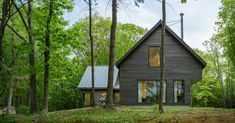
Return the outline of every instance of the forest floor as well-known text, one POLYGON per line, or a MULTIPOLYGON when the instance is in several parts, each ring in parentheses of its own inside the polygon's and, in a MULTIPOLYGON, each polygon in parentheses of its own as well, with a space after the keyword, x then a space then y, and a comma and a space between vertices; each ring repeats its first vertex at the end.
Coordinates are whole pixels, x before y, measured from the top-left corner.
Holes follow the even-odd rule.
POLYGON ((117 122, 124 123, 128 122, 151 123, 235 123, 235 109, 210 108, 197 108, 178 106, 164 106, 165 113, 159 114, 156 110, 155 112, 151 106, 123 106, 119 107, 116 107, 112 109, 94 108, 85 108, 70 110, 57 111, 48 113, 44 112, 40 112, 35 114, 29 115, 18 115, 4 116, 0 116, 0 123, 32 123, 30 122, 37 123, 79 123, 83 122, 87 123, 104 123, 117 122))

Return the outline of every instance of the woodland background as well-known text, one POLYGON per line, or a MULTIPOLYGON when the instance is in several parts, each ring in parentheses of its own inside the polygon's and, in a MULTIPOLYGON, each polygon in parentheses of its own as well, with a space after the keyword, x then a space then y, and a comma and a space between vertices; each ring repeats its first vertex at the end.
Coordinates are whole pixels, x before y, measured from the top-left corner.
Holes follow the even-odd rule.
MULTIPOLYGON (((23 105, 29 107, 29 75, 33 72, 36 76, 36 84, 37 94, 36 99, 39 110, 43 110, 44 68, 44 52, 50 50, 49 86, 48 99, 48 107, 50 111, 79 108, 82 107, 82 96, 77 86, 87 66, 90 65, 89 18, 85 17, 81 19, 76 23, 68 27, 68 22, 64 21, 63 14, 67 11, 71 11, 74 5, 73 1, 65 0, 54 1, 53 10, 53 16, 51 16, 50 42, 50 49, 45 45, 47 30, 48 10, 50 5, 48 0, 36 0, 32 2, 32 28, 29 32, 22 21, 22 18, 28 19, 27 13, 28 8, 24 5, 26 1, 18 2, 10 8, 10 14, 14 14, 9 20, 6 26, 2 42, 2 61, 0 75, 0 107, 6 107, 12 87, 13 101, 13 105, 17 108, 23 105), (29 63, 29 54, 34 48, 35 58, 35 68, 32 69, 29 63), (33 36, 34 40, 34 47, 28 42, 29 34, 33 36), (19 7, 22 14, 14 13, 19 7)), ((195 50, 207 63, 206 67, 203 71, 203 77, 202 81, 195 84, 192 87, 193 106, 208 107, 218 107, 235 108, 235 17, 235 4, 233 0, 222 0, 222 6, 218 15, 218 19, 215 25, 217 33, 202 44, 206 47, 206 51, 195 50)), ((108 65, 110 29, 111 23, 111 19, 102 17, 99 13, 94 13, 93 16, 94 55, 95 65, 108 65)), ((142 36, 149 30, 129 23, 117 23, 115 61, 116 61, 128 51, 138 40, 142 36)), ((2 17, 4 13, 2 9, 0 13, 2 17)), ((3 6, 3 1, 1 1, 0 6, 3 6)))

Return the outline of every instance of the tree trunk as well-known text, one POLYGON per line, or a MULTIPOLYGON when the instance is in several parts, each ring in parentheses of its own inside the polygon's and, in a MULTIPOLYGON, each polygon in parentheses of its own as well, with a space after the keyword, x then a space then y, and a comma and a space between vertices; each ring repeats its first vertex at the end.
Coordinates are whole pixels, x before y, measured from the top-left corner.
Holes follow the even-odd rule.
POLYGON ((164 113, 163 106, 162 98, 163 94, 163 89, 164 73, 165 73, 164 70, 164 47, 165 37, 165 33, 166 17, 166 13, 165 0, 163 0, 162 3, 162 18, 163 16, 162 28, 161 43, 161 56, 160 60, 161 60, 160 64, 161 62, 160 67, 161 71, 160 72, 160 83, 159 96, 158 94, 159 100, 158 98, 159 106, 159 111, 160 113, 164 113))
POLYGON ((232 79, 233 75, 231 74, 233 70, 234 69, 229 68, 231 67, 232 67, 232 66, 228 60, 228 73, 229 81, 228 79, 229 87, 228 85, 229 95, 228 93, 229 97, 228 97, 230 101, 229 102, 229 107, 232 108, 232 103, 233 105, 232 101, 233 102, 232 98, 233 94, 233 89, 234 85, 232 83, 232 79))
MULTIPOLYGON (((15 54, 14 43, 15 39, 14 38, 14 34, 12 34, 11 39, 12 37, 11 42, 11 47, 12 45, 11 50, 11 62, 10 66, 11 70, 11 78, 9 82, 9 93, 8 97, 7 110, 7 114, 8 114, 12 113, 10 112, 12 108, 11 109, 12 105, 13 92, 14 88, 14 72, 15 58, 15 54)), ((12 28, 14 28, 14 20, 12 17, 12 28)))
POLYGON ((2 12, 1 12, 2 14, 0 26, 0 27, 0 83, 2 78, 1 78, 3 75, 2 76, 2 71, 3 55, 3 40, 5 29, 6 24, 8 19, 9 13, 10 0, 3 0, 2 3, 3 3, 2 8, 2 12))
POLYGON ((233 86, 231 80, 231 73, 230 75, 229 78, 230 76, 229 83, 229 88, 228 86, 229 90, 229 107, 232 108, 232 95, 233 91, 232 90, 233 86))
POLYGON ((235 60, 233 64, 234 64, 233 67, 235 71, 235 60))
POLYGON ((52 8, 53 2, 52 4, 53 0, 50 0, 49 11, 47 19, 46 31, 45 40, 46 49, 44 53, 44 92, 43 103, 43 107, 45 111, 48 111, 48 91, 49 75, 49 69, 50 63, 49 65, 50 55, 50 27, 53 9, 52 8))
POLYGON ((10 84, 9 91, 8 99, 7 108, 7 114, 10 114, 11 113, 12 105, 13 91, 14 87, 13 89, 14 83, 14 75, 11 75, 11 79, 9 83, 10 84))
POLYGON ((64 108, 64 97, 63 99, 64 95, 64 92, 63 94, 64 88, 64 87, 63 83, 60 83, 61 87, 61 102, 60 100, 61 104, 61 110, 65 109, 64 108))
POLYGON ((33 112, 33 113, 38 111, 37 102, 37 96, 36 92, 37 94, 36 81, 36 74, 35 57, 35 43, 32 33, 32 24, 33 26, 32 21, 32 0, 29 0, 28 3, 28 9, 27 13, 28 23, 28 35, 30 47, 29 58, 30 75, 30 79, 29 77, 30 83, 30 104, 31 112, 33 112))
MULTIPOLYGON (((230 58, 233 64, 234 71, 235 69, 235 44, 233 38, 234 40, 233 35, 231 29, 231 27, 228 22, 227 24, 229 36, 229 41, 231 42, 230 46, 231 44, 232 50, 231 49, 232 53, 231 58, 230 58)), ((224 23, 226 23, 225 21, 224 23)))
POLYGON ((221 69, 223 68, 220 67, 219 54, 219 50, 216 46, 216 48, 215 51, 216 49, 215 54, 216 58, 217 70, 217 77, 219 78, 220 84, 221 96, 222 98, 221 99, 223 103, 225 109, 226 107, 226 101, 224 89, 223 81, 222 70, 221 69))
POLYGON ((233 101, 234 97, 234 83, 231 82, 230 91, 231 89, 230 94, 231 92, 230 96, 231 95, 230 99, 231 97, 230 107, 233 108, 233 104, 235 104, 233 101))
POLYGON ((89 32, 90 42, 91 56, 91 72, 92 86, 92 106, 95 107, 95 94, 94 96, 95 92, 95 86, 94 88, 95 83, 94 80, 95 82, 94 77, 94 54, 93 49, 94 51, 93 46, 94 45, 93 42, 92 25, 92 10, 91 6, 92 8, 91 4, 92 6, 91 0, 89 0, 89 32))
POLYGON ((114 76, 113 78, 114 68, 115 52, 115 44, 116 32, 117 16, 117 0, 112 0, 112 23, 110 33, 110 48, 109 61, 108 76, 107 97, 107 98, 106 102, 105 107, 112 107, 113 105, 113 84, 114 76))
MULTIPOLYGON (((230 51, 232 51, 232 55, 230 57, 232 64, 232 66, 230 66, 234 69, 230 71, 233 72, 231 71, 235 71, 235 44, 233 40, 233 37, 230 24, 228 22, 227 25, 229 36, 229 40, 231 43, 231 47, 234 48, 230 51)), ((232 76, 230 79, 230 108, 234 107, 233 106, 232 103, 233 105, 233 99, 234 93, 233 95, 234 90, 233 92, 234 88, 233 90, 234 86, 232 82, 231 83, 232 76)), ((225 21, 224 23, 226 23, 225 21)))
MULTIPOLYGON (((226 83, 226 105, 230 106, 229 105, 230 100, 228 99, 230 99, 229 96, 229 90, 230 92, 229 88, 230 84, 229 82, 230 80, 229 73, 227 73, 227 78, 228 76, 226 83)), ((227 72, 229 72, 228 70, 227 72)))
POLYGON ((232 103, 231 96, 232 96, 231 93, 231 89, 232 91, 231 87, 233 87, 232 83, 231 82, 232 77, 231 72, 232 72, 230 67, 233 67, 230 65, 230 61, 228 61, 227 66, 227 70, 226 74, 227 72, 226 77, 227 81, 226 82, 226 91, 227 89, 226 94, 226 104, 228 108, 231 108, 231 101, 232 103))
MULTIPOLYGON (((219 81, 220 81, 220 90, 221 90, 222 102, 223 102, 224 108, 228 107, 226 106, 226 97, 225 98, 224 85, 223 85, 223 78, 222 78, 222 74, 220 72, 218 73, 219 81)), ((221 68, 220 68, 221 69, 221 68)), ((220 71, 220 70, 219 71, 220 71)))

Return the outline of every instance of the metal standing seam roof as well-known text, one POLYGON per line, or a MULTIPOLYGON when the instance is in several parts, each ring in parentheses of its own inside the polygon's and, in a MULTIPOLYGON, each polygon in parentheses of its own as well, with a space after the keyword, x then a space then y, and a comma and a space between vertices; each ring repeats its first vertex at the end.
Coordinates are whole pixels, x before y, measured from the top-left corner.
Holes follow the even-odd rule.
MULTIPOLYGON (((95 88, 98 89, 105 89, 107 88, 108 78, 108 66, 94 66, 94 72, 95 84, 95 88)), ((92 84, 91 77, 91 66, 88 66, 86 69, 78 86, 78 88, 83 89, 91 89, 92 84)), ((118 69, 115 65, 114 70, 114 80, 113 85, 114 89, 119 89, 118 74, 118 69)))

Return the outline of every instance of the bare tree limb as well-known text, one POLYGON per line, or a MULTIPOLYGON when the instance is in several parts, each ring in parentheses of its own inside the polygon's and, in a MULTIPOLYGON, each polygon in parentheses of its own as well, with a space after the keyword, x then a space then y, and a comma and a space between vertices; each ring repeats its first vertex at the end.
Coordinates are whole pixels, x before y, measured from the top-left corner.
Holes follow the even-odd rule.
POLYGON ((26 42, 26 39, 22 36, 15 30, 7 24, 6 26, 19 37, 21 40, 26 42))
POLYGON ((12 2, 14 6, 19 14, 22 21, 27 31, 29 30, 25 20, 22 13, 21 12, 14 0, 12 0, 12 2))
MULTIPOLYGON (((19 1, 21 4, 22 6, 24 4, 22 0, 19 0, 19 1)), ((26 9, 24 9, 24 12, 27 13, 26 9)), ((25 2, 28 3, 28 2, 29 1, 25 2)))
MULTIPOLYGON (((5 27, 8 22, 11 18, 12 17, 19 11, 16 11, 14 12, 8 16, 8 17, 4 26, 5 27)), ((26 3, 19 7, 19 10, 27 4, 29 2, 26 2, 26 3)), ((13 4, 14 3, 10 4, 13 5, 13 4)), ((10 12, 9 11, 9 13, 10 13, 10 12)))
POLYGON ((27 40, 22 36, 14 29, 9 25, 7 24, 5 25, 13 32, 23 41, 27 42, 27 40))
POLYGON ((8 8, 8 12, 10 13, 11 8, 13 4, 11 2, 8 8))
MULTIPOLYGON (((16 9, 16 11, 9 15, 9 19, 10 18, 15 15, 18 11, 16 9)), ((28 2, 27 2, 23 4, 19 7, 19 10, 25 6, 28 2)))
POLYGON ((90 3, 86 0, 83 1, 86 2, 88 4, 90 3))

